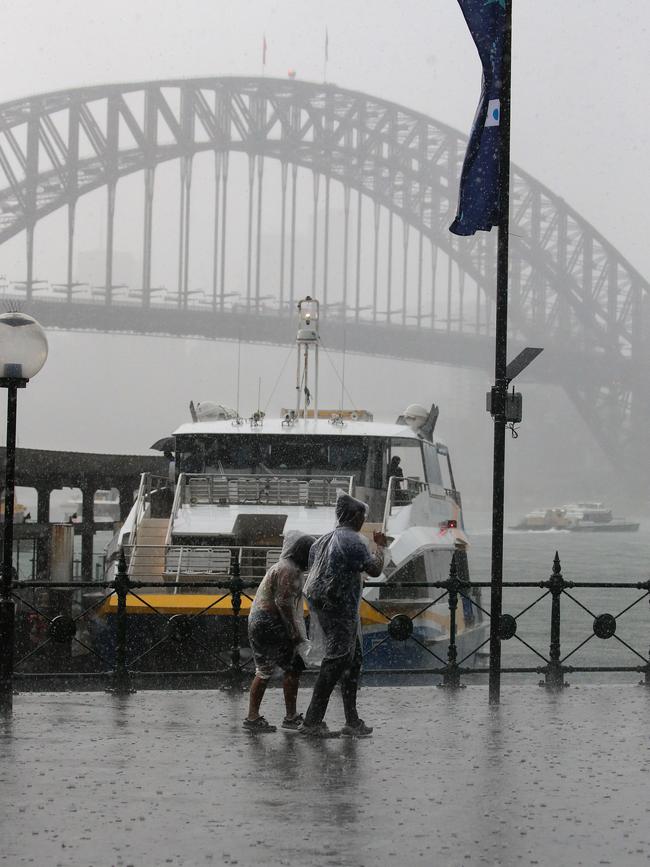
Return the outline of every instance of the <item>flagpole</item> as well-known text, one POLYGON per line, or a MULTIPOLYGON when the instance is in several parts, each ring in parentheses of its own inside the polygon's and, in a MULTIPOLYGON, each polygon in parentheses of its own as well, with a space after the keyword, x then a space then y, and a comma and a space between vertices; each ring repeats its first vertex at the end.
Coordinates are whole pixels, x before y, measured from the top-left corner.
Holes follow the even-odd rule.
POLYGON ((493 482, 491 577, 490 667, 489 674, 489 704, 498 704, 500 700, 500 683, 501 651, 500 624, 502 609, 505 466, 506 406, 508 383, 506 376, 507 358, 509 235, 511 89, 512 0, 506 0, 506 13, 504 17, 504 35, 499 114, 500 138, 500 158, 499 169, 500 191, 497 254, 495 363, 495 382, 492 392, 492 407, 494 423, 493 482))
POLYGON ((327 79, 327 68, 328 62, 329 42, 328 31, 326 27, 325 41, 324 48, 323 73, 323 82, 326 83, 327 79))

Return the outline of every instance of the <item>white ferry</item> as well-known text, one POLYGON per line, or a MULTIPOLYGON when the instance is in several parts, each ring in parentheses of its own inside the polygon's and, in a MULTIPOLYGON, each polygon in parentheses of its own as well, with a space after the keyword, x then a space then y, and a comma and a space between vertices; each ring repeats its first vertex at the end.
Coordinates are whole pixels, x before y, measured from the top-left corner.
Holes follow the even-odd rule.
POLYGON ((615 518, 612 511, 601 502, 587 501, 583 501, 553 508, 534 510, 526 515, 520 523, 509 528, 513 530, 530 530, 534 531, 563 530, 574 532, 631 532, 638 531, 640 523, 622 518, 615 518))
MULTIPOLYGON (((409 670, 437 667, 447 659, 450 615, 447 596, 438 588, 397 586, 402 582, 417 583, 446 580, 454 552, 460 574, 468 578, 465 535, 460 492, 456 489, 448 447, 433 438, 438 409, 413 405, 393 424, 376 423, 369 412, 318 409, 318 302, 309 297, 298 304, 300 320, 297 351, 296 405, 273 419, 257 411, 249 419, 216 404, 191 405, 192 421, 178 427, 166 449, 175 456, 168 480, 143 475, 137 500, 108 554, 108 570, 115 570, 115 555, 123 546, 127 553, 129 575, 133 581, 165 581, 166 591, 144 589, 126 600, 130 613, 197 614, 214 615, 215 629, 227 635, 233 606, 229 595, 186 586, 190 583, 231 578, 235 563, 243 581, 259 581, 279 555, 284 533, 295 530, 318 536, 334 528, 336 498, 341 489, 368 503, 369 513, 363 532, 371 539, 374 530, 382 529, 389 541, 380 587, 365 587, 361 613, 366 671, 389 669, 409 670), (400 642, 388 636, 387 623, 400 613, 413 619, 413 634, 400 642)), ((460 596, 457 612, 457 659, 473 665, 473 652, 486 641, 489 628, 476 594, 472 599, 460 596)), ((242 598, 241 615, 246 616, 253 590, 242 598)), ((115 611, 115 597, 107 604, 107 612, 115 611)))

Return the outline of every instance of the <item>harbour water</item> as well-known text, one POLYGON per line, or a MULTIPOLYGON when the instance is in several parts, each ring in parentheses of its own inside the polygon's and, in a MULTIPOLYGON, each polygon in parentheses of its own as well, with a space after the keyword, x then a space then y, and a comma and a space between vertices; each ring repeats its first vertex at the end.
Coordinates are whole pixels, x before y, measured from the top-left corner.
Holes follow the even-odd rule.
MULTIPOLYGON (((574 533, 567 531, 526 532, 506 531, 504 539, 504 581, 538 581, 547 579, 551 573, 554 555, 558 551, 565 580, 600 583, 647 581, 650 577, 650 526, 646 521, 636 533, 574 533)), ((615 588, 570 589, 571 596, 587 608, 589 613, 566 596, 562 597, 561 620, 562 657, 591 635, 591 639, 566 662, 578 666, 637 665, 643 662, 615 638, 601 640, 592 635, 593 614, 610 613, 616 615, 643 595, 643 590, 615 588)), ((465 519, 470 540, 469 559, 472 581, 489 581, 491 548, 489 517, 478 515, 465 519)), ((550 595, 518 619, 518 635, 547 658, 550 638, 550 595)), ((647 657, 650 640, 650 612, 647 597, 619 618, 616 635, 647 657)), ((544 662, 515 638, 502 644, 502 662, 509 666, 534 666, 544 662)), ((540 589, 505 588, 502 612, 516 615, 547 591, 540 589)), ((636 682, 640 676, 634 673, 571 674, 570 682, 636 682)), ((485 604, 489 607, 489 587, 483 591, 485 604)), ((505 678, 521 680, 523 676, 510 675, 505 678)))

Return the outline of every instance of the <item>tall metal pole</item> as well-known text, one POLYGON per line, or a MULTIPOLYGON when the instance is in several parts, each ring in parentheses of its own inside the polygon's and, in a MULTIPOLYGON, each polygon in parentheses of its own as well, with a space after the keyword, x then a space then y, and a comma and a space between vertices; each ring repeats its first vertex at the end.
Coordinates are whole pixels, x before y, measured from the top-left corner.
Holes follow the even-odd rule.
POLYGON ((489 704, 498 704, 500 700, 500 673, 501 661, 500 622, 502 609, 503 554, 506 414, 507 381, 506 377, 507 357, 509 225, 510 124, 511 106, 511 52, 512 2, 507 2, 504 20, 504 49, 502 65, 502 83, 500 93, 500 215, 498 232, 497 263, 495 366, 495 382, 492 392, 492 406, 494 421, 493 492, 491 576, 490 670, 489 675, 489 704))
POLYGON ((20 383, 9 381, 7 385, 7 413, 4 520, 2 578, 0 589, 0 710, 10 711, 12 706, 15 606, 12 595, 13 570, 12 566, 15 474, 17 398, 17 388, 20 383))

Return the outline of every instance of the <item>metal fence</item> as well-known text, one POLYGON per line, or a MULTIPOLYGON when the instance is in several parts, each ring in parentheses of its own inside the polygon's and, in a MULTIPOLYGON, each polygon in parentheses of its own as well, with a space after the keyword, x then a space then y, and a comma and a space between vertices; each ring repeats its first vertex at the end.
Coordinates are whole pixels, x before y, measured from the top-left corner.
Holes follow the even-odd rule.
MULTIPOLYGON (((137 581, 129 576, 126 555, 122 552, 114 581, 59 584, 48 582, 14 582, 12 593, 18 612, 12 646, 0 647, 3 659, 14 659, 0 686, 5 699, 14 688, 103 686, 120 694, 148 686, 244 686, 253 674, 253 662, 246 638, 246 616, 259 580, 242 579, 239 558, 232 558, 229 576, 183 583, 183 589, 195 594, 191 610, 187 611, 187 596, 172 595, 166 582, 137 581)), ((541 683, 551 689, 562 689, 567 674, 577 672, 631 672, 639 674, 644 685, 650 685, 650 656, 621 637, 618 627, 631 612, 650 600, 650 581, 601 583, 565 581, 557 554, 549 578, 538 582, 505 582, 503 587, 535 592, 533 600, 520 609, 500 616, 500 634, 502 642, 519 642, 533 658, 534 665, 502 665, 501 672, 542 676, 541 683), (521 626, 544 601, 551 603, 544 646, 535 646, 521 626), (597 613, 579 596, 586 589, 604 590, 618 598, 624 593, 629 597, 613 612, 597 613), (563 611, 573 605, 584 616, 586 628, 582 637, 567 648, 562 643, 563 611), (592 641, 601 643, 603 664, 575 665, 576 654, 592 641), (621 646, 630 659, 607 665, 607 645, 621 646)), ((389 682, 394 678, 415 675, 453 690, 461 687, 470 679, 486 674, 487 667, 473 664, 489 639, 459 653, 460 639, 470 610, 484 619, 491 617, 477 599, 477 588, 490 587, 488 582, 469 582, 458 576, 454 559, 448 579, 437 582, 399 582, 400 590, 429 588, 433 593, 406 612, 389 615, 380 601, 363 601, 379 623, 385 624, 385 635, 373 646, 364 648, 364 668, 371 678, 389 682), (418 634, 418 617, 445 600, 450 616, 444 641, 431 646, 418 634), (387 645, 399 650, 410 642, 430 664, 415 669, 372 665, 380 646, 387 645)), ((366 587, 387 588, 383 582, 367 581, 366 587)), ((650 622, 644 621, 645 634, 650 640, 650 622)))

